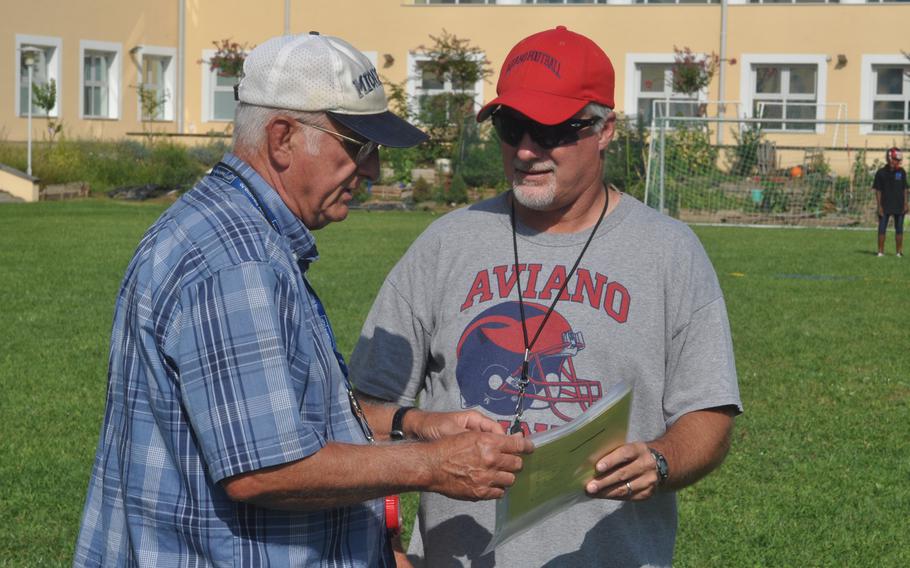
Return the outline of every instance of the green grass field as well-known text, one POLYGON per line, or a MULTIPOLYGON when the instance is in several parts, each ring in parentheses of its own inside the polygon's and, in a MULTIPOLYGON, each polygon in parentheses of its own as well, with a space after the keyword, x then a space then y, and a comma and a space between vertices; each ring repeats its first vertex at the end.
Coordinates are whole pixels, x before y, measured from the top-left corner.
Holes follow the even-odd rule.
MULTIPOLYGON (((910 566, 910 457, 910 339, 910 259, 874 258, 874 233, 867 231, 793 230, 696 227, 720 275, 730 313, 745 413, 738 420, 731 454, 719 472, 680 494, 680 526, 676 557, 678 566, 910 566)), ((113 303, 122 273, 141 234, 165 207, 160 205, 90 201, 0 206, 0 515, 0 566, 69 565, 103 411, 109 334, 113 303)), ((375 293, 384 276, 411 241, 435 217, 425 213, 354 213, 345 224, 331 226, 317 235, 322 259, 313 267, 313 279, 326 302, 344 353, 349 353, 375 293)))

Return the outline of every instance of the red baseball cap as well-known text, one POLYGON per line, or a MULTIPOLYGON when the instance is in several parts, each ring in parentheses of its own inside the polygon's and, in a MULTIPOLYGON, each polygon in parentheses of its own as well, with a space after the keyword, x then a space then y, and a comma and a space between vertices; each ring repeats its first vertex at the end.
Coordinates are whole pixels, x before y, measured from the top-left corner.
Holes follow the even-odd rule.
POLYGON ((888 160, 893 160, 902 161, 902 152, 896 147, 891 147, 887 152, 887 156, 888 160))
POLYGON ((497 97, 482 108, 477 117, 478 122, 485 120, 501 105, 512 108, 537 122, 548 125, 564 122, 580 111, 587 103, 594 102, 613 108, 615 77, 611 61, 600 47, 587 37, 570 31, 564 25, 529 36, 518 43, 509 53, 502 67, 497 85, 497 97))

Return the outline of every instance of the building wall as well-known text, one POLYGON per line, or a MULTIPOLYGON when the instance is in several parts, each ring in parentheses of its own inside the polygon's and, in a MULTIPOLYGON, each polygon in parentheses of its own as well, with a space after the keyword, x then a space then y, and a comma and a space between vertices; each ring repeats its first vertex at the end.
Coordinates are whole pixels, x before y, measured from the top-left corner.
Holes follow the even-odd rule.
MULTIPOLYGON (((531 33, 563 24, 594 39, 612 58, 617 74, 616 108, 624 111, 630 104, 629 86, 634 78, 634 61, 651 58, 672 60, 673 47, 688 47, 698 53, 720 52, 721 7, 717 4, 545 5, 414 5, 406 0, 292 0, 289 27, 294 34, 314 30, 343 37, 375 58, 381 75, 397 83, 409 77, 409 55, 444 29, 482 48, 496 73, 511 45, 531 33)), ((0 122, 5 138, 24 140, 26 119, 16 114, 16 36, 29 35, 59 37, 62 43, 61 104, 60 113, 68 137, 119 137, 142 129, 135 90, 139 75, 129 51, 137 46, 178 47, 178 14, 181 0, 80 1, 32 0, 6 5, 0 27, 0 77, 8 77, 0 91, 0 122), (80 112, 80 42, 87 40, 122 44, 121 109, 117 120, 81 118, 80 112)), ((910 6, 899 4, 736 4, 728 7, 727 57, 737 61, 725 67, 725 99, 738 102, 749 98, 749 62, 821 62, 819 100, 843 105, 828 107, 825 118, 859 118, 869 113, 870 104, 863 105, 864 88, 868 99, 870 61, 902 62, 903 41, 894 25, 910 16, 910 6)), ((183 131, 190 134, 229 130, 230 122, 209 120, 211 109, 206 110, 206 66, 199 63, 214 41, 226 38, 253 45, 285 30, 285 1, 183 0, 186 14, 183 131)), ((859 128, 820 126, 818 132, 779 134, 789 144, 887 145, 903 142, 900 133, 863 134, 859 128)), ((496 74, 482 86, 481 101, 494 97, 496 74)), ((153 123, 157 130, 177 131, 177 117, 153 123)), ((719 83, 717 76, 703 97, 710 100, 718 99, 719 83)), ((35 135, 41 137, 41 119, 35 121, 35 135)))
MULTIPOLYGON (((177 3, 154 0, 134 0, 119 2, 112 0, 90 0, 75 2, 48 0, 29 0, 21 2, 3 2, 3 16, 0 20, 0 78, 0 132, 11 140, 25 140, 27 119, 17 113, 17 36, 53 38, 60 42, 60 76, 58 81, 59 119, 63 121, 65 134, 72 137, 122 137, 126 132, 140 130, 136 89, 138 70, 129 52, 136 45, 177 46, 177 3), (118 119, 80 119, 80 77, 83 70, 80 52, 81 42, 95 42, 120 46, 120 55, 117 64, 119 74, 118 119)), ((37 118, 33 122, 34 136, 40 140, 44 129, 44 119, 37 118)), ((173 124, 162 124, 163 128, 173 128, 173 124)))

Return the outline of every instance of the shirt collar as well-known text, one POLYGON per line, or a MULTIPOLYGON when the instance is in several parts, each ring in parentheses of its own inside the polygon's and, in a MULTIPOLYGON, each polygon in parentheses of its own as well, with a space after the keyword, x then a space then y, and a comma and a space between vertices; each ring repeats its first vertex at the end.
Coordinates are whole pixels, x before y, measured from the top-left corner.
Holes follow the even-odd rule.
POLYGON ((273 213, 276 218, 281 234, 287 239, 292 250, 297 256, 299 260, 308 264, 318 259, 318 253, 314 237, 308 228, 290 210, 275 190, 248 163, 231 153, 227 153, 223 156, 222 161, 236 171, 242 177, 256 197, 273 213))

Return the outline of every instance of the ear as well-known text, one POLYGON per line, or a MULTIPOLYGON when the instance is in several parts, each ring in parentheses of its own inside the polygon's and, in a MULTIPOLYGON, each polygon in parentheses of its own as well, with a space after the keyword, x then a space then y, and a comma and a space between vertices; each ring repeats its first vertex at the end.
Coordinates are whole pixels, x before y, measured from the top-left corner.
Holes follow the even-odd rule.
POLYGON ((294 125, 292 120, 286 117, 277 116, 271 119, 266 126, 267 145, 269 161, 273 164, 276 169, 280 171, 286 169, 290 166, 293 155, 291 140, 294 130, 294 125))
POLYGON ((604 126, 600 133, 600 137, 598 141, 598 146, 601 151, 605 150, 613 138, 615 133, 616 115, 614 112, 610 111, 604 119, 604 126))

